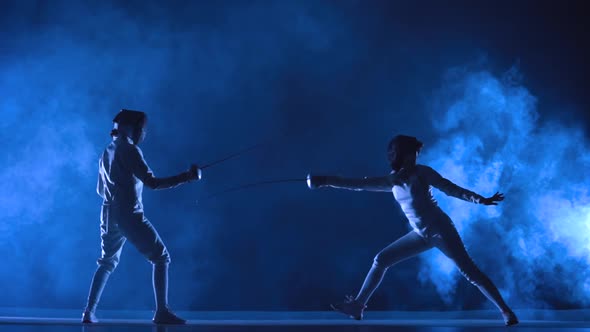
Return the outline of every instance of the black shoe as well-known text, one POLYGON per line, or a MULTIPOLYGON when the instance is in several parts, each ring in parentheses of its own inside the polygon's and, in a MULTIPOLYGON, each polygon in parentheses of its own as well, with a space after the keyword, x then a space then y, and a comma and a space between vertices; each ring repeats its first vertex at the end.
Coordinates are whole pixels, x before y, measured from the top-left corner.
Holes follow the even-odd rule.
POLYGON ((502 312, 503 318, 506 326, 511 326, 515 325, 519 323, 519 321, 517 317, 513 311, 510 310, 506 312, 502 312))
POLYGON ((98 319, 96 317, 95 313, 91 311, 84 311, 82 317, 82 323, 89 324, 94 323, 98 323, 98 319))
POLYGON ((363 312, 366 307, 365 305, 357 301, 351 296, 346 296, 344 303, 335 304, 331 304, 331 308, 335 311, 343 313, 356 320, 362 320, 363 316, 363 312))
POLYGON ((153 318, 153 322, 156 324, 168 324, 181 325, 186 324, 186 320, 183 319, 174 314, 170 309, 166 308, 167 309, 157 310, 153 318))

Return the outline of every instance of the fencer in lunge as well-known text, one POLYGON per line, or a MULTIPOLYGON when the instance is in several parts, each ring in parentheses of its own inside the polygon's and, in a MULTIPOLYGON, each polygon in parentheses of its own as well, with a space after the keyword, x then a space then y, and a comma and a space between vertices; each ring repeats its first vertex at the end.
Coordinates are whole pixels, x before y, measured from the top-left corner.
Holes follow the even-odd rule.
POLYGON ((122 110, 114 119, 114 128, 111 133, 113 139, 103 153, 99 161, 99 174, 97 191, 103 200, 100 221, 102 255, 97 261, 98 267, 93 277, 85 310, 82 319, 82 323, 97 323, 95 311, 108 278, 118 265, 123 246, 128 239, 153 265, 153 287, 156 304, 156 311, 152 321, 157 324, 183 324, 187 322, 176 315, 168 308, 168 268, 170 257, 165 245, 153 226, 144 215, 142 193, 144 185, 152 189, 165 189, 201 179, 201 170, 194 164, 190 169, 175 176, 159 178, 155 176, 145 161, 141 149, 137 146, 145 139, 147 119, 146 114, 138 111, 122 110))
POLYGON ((333 309, 358 320, 362 319, 367 302, 382 280, 387 269, 397 263, 435 247, 453 261, 465 278, 477 287, 500 311, 507 326, 518 324, 518 318, 505 302, 497 288, 487 276, 477 267, 468 254, 460 237, 451 219, 438 205, 431 192, 433 186, 448 195, 477 204, 496 205, 505 198, 499 193, 487 198, 460 187, 445 178, 428 166, 417 164, 417 158, 423 145, 417 138, 398 134, 391 140, 388 147, 388 157, 392 170, 390 174, 382 177, 357 178, 346 178, 334 176, 326 176, 308 175, 308 184, 309 188, 329 187, 359 191, 368 191, 391 192, 399 203, 413 230, 392 243, 377 254, 357 297, 347 296, 343 303, 332 305, 333 309))

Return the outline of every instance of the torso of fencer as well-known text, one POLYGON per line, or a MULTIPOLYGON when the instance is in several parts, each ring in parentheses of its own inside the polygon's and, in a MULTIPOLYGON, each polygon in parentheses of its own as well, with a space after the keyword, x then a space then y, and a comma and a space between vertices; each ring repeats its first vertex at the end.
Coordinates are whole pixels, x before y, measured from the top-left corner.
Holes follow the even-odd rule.
POLYGON ((141 151, 129 138, 121 137, 113 140, 107 147, 103 153, 99 161, 99 175, 97 187, 97 192, 103 199, 103 205, 109 207, 113 212, 116 211, 123 213, 139 213, 143 212, 142 194, 144 185, 142 181, 135 176, 132 172, 137 163, 141 163, 145 164, 141 151))
POLYGON ((428 168, 421 165, 417 165, 411 169, 401 171, 396 174, 392 172, 393 183, 392 192, 414 231, 423 236, 428 236, 438 232, 442 227, 452 225, 452 221, 444 211, 439 206, 432 193, 431 177, 428 168))

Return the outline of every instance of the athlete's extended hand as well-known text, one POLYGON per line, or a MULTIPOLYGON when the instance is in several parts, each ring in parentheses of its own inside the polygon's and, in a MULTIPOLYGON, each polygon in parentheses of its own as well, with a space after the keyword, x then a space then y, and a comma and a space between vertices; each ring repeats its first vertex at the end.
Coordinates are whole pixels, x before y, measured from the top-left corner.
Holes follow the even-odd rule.
POLYGON ((327 176, 318 176, 309 174, 307 177, 307 184, 310 189, 314 189, 322 187, 326 185, 327 183, 327 176))
POLYGON ((499 202, 504 200, 504 195, 501 193, 497 192, 497 193, 492 196, 492 197, 485 198, 479 202, 481 203, 479 204, 488 205, 498 205, 498 201, 499 202))
POLYGON ((196 165, 194 164, 190 166, 189 172, 190 176, 190 180, 200 180, 202 176, 202 172, 200 168, 196 165))

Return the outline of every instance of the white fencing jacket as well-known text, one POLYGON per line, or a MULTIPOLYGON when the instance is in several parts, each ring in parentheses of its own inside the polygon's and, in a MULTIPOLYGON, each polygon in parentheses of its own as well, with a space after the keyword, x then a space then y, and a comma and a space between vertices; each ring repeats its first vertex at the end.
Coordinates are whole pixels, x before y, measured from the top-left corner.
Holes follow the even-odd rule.
POLYGON ((448 195, 478 204, 484 197, 461 187, 443 177, 431 167, 419 164, 412 168, 392 173, 383 177, 372 177, 357 179, 328 176, 327 185, 332 187, 360 191, 391 191, 401 207, 414 231, 423 236, 429 232, 431 228, 436 227, 436 223, 450 218, 440 209, 432 194, 432 186, 448 195))
POLYGON ((129 138, 124 136, 114 138, 112 142, 108 145, 99 161, 99 174, 97 186, 97 192, 103 199, 103 204, 116 207, 118 211, 124 212, 132 212, 136 213, 143 212, 142 193, 144 184, 150 188, 155 189, 162 189, 171 188, 190 181, 190 172, 184 172, 178 175, 164 178, 156 178, 144 159, 141 149, 129 138))

